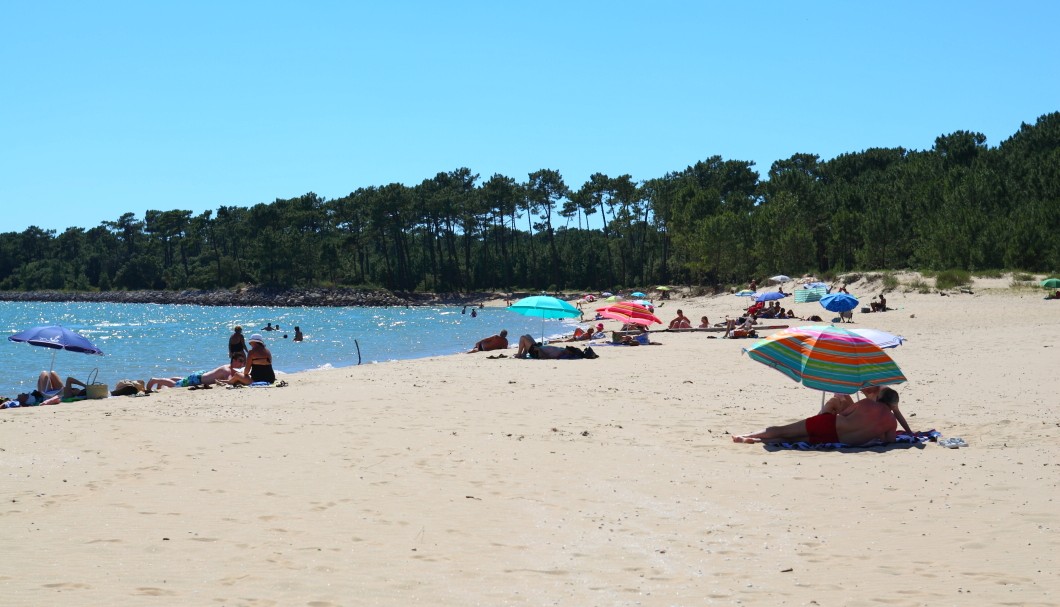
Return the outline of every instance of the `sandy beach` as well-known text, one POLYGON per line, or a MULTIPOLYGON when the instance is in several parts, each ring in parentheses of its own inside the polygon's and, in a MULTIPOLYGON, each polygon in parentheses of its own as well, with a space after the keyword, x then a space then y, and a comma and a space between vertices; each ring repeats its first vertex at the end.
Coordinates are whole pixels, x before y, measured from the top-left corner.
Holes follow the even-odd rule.
MULTIPOLYGON (((1060 301, 1044 301, 1041 289, 1010 289, 1008 279, 977 281, 969 293, 889 292, 890 312, 854 315, 855 325, 899 333, 909 341, 890 352, 910 381, 897 387, 912 427, 965 438, 968 448, 902 447, 806 452, 732 443, 730 435, 816 414, 821 395, 740 354, 753 340, 721 340, 718 333, 652 333, 658 347, 597 346, 597 360, 563 361, 496 359, 477 353, 287 375, 288 387, 201 390, 171 389, 150 396, 0 411, 1 605, 779 605, 1060 605, 1060 378, 1060 301)), ((666 320, 680 307, 690 318, 735 316, 741 302, 730 296, 672 299, 657 311, 666 320)), ((821 313, 818 304, 798 304, 799 314, 821 313)))

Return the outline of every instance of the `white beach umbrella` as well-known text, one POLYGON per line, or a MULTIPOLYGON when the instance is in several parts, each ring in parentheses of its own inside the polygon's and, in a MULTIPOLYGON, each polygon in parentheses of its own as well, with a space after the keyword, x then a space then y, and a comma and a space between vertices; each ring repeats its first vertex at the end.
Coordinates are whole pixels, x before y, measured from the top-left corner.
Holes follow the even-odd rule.
POLYGON ((904 343, 905 338, 885 331, 867 328, 857 328, 848 330, 851 332, 866 338, 873 342, 879 347, 884 349, 889 348, 895 348, 904 343))

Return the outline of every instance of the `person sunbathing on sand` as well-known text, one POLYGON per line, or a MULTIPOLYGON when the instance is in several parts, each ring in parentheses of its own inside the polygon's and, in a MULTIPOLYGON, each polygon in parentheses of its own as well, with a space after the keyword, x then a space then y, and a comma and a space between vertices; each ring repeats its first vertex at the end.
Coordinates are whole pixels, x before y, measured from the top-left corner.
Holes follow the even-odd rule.
POLYGON ((235 369, 242 368, 245 363, 246 358, 240 355, 232 358, 229 364, 220 366, 209 372, 197 372, 185 377, 151 378, 146 385, 147 392, 156 390, 161 387, 206 387, 216 384, 234 384, 247 385, 254 381, 235 369))
POLYGON ((60 394, 51 395, 35 390, 30 393, 21 393, 7 403, 5 408, 11 408, 21 406, 54 405, 60 403, 62 398, 60 394))
POLYGON ((476 343, 475 346, 467 353, 471 353, 483 351, 489 351, 499 349, 508 348, 507 331, 503 329, 500 333, 483 339, 476 343))
MULTIPOLYGON (((822 405, 820 413, 830 413, 838 415, 846 415, 856 407, 857 403, 867 400, 883 402, 880 395, 883 389, 879 386, 869 386, 860 390, 865 397, 855 403, 850 395, 842 394, 836 394, 822 405)), ((898 422, 907 433, 914 434, 898 406, 898 394, 892 389, 887 388, 894 395, 892 403, 885 402, 898 422)))
POLYGON ((84 396, 84 390, 79 391, 73 388, 73 385, 85 386, 85 384, 73 378, 69 378, 64 386, 57 372, 52 371, 43 371, 38 375, 37 388, 31 392, 18 394, 15 398, 10 399, 11 404, 4 408, 19 406, 53 405, 60 403, 61 399, 73 396, 84 396))
POLYGON ((669 322, 668 329, 687 329, 692 327, 691 322, 683 313, 683 311, 679 309, 676 313, 676 317, 669 322))
POLYGON ((520 337, 517 352, 514 358, 525 358, 529 353, 531 348, 537 344, 536 340, 529 334, 525 334, 520 337))
POLYGON ((898 404, 898 394, 892 388, 883 388, 878 395, 879 400, 865 399, 860 400, 842 414, 824 413, 783 426, 772 426, 758 432, 742 435, 732 435, 732 441, 738 443, 786 442, 806 442, 811 444, 842 443, 851 446, 860 446, 879 441, 885 444, 894 442, 896 433, 897 421, 891 407, 898 404))

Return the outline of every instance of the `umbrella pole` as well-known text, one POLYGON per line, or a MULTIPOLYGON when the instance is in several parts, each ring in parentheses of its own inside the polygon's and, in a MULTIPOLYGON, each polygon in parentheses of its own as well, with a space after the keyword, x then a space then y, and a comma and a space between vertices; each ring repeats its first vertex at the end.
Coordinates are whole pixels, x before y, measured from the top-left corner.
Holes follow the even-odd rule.
POLYGON ((49 370, 49 377, 54 368, 54 362, 56 354, 56 350, 53 350, 53 353, 49 370))

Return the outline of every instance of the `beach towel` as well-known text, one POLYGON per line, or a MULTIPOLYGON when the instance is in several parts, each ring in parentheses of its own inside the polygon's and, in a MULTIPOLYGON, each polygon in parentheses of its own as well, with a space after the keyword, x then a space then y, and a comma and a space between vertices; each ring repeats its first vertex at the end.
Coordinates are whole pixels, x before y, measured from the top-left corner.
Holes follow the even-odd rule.
MULTIPOLYGON (((840 443, 830 443, 812 444, 805 442, 769 442, 762 445, 776 449, 813 450, 828 450, 843 449, 870 448, 884 445, 879 442, 872 444, 857 446, 853 446, 840 443)), ((911 434, 902 431, 898 433, 894 444, 905 445, 915 445, 937 440, 943 434, 933 429, 928 431, 911 434)))

